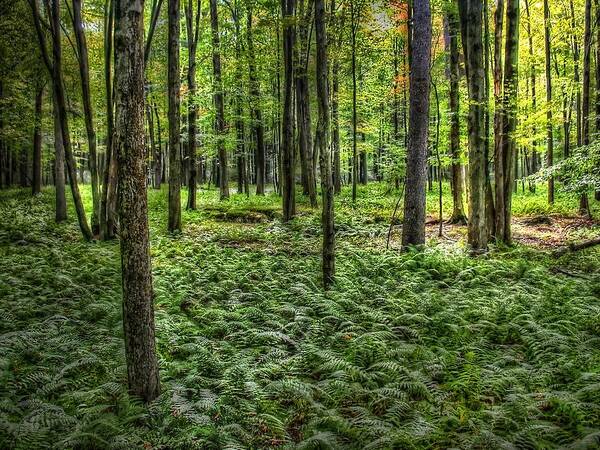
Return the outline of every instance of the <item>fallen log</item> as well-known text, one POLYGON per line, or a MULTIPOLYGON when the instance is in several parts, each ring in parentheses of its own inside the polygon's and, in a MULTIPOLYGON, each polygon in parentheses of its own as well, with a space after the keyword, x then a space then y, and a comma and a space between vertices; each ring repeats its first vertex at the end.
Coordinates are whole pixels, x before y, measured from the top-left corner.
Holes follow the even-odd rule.
POLYGON ((555 257, 563 256, 565 254, 569 252, 573 252, 586 249, 600 244, 600 237, 593 239, 579 243, 572 243, 567 246, 562 247, 553 252, 552 255, 555 257))

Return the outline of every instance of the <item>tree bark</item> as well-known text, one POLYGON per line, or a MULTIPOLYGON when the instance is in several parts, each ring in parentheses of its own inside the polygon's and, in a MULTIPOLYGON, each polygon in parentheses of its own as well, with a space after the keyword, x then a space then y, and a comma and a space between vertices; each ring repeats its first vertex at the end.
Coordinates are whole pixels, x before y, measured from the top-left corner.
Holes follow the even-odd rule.
POLYGON ((96 134, 93 122, 93 113, 89 74, 89 61, 87 44, 84 32, 81 12, 82 6, 82 0, 72 0, 73 12, 72 16, 74 32, 76 40, 78 52, 78 59, 81 81, 84 116, 88 143, 89 161, 89 165, 91 178, 92 198, 92 212, 91 221, 92 231, 95 235, 99 233, 100 196, 99 189, 99 179, 97 163, 97 147, 96 134))
POLYGON ((115 87, 116 111, 116 124, 115 147, 118 160, 118 188, 123 300, 123 319, 129 392, 147 402, 154 400, 159 394, 159 374, 155 343, 155 335, 152 278, 149 245, 149 231, 147 210, 146 161, 144 122, 143 0, 117 0, 116 8, 115 55, 116 82, 115 87))
POLYGON ((221 200, 229 198, 227 154, 224 141, 225 137, 224 99, 221 69, 220 39, 219 34, 217 0, 210 0, 211 29, 212 31, 212 54, 214 85, 214 101, 216 110, 215 121, 215 128, 217 136, 217 142, 219 166, 219 180, 220 196, 221 200))
POLYGON ((180 143, 180 60, 180 0, 168 0, 168 114, 169 136, 169 183, 168 206, 168 232, 181 231, 181 166, 180 143))
POLYGON ((186 24, 188 48, 188 156, 189 172, 188 185, 188 192, 187 209, 196 210, 196 199, 197 171, 196 152, 196 142, 198 109, 195 97, 197 93, 196 72, 196 55, 199 33, 201 10, 201 1, 197 0, 197 5, 194 14, 194 0, 187 0, 186 9, 186 24))
POLYGON ((474 252, 481 252, 487 250, 488 236, 488 231, 486 227, 486 170, 487 162, 485 153, 485 140, 483 136, 485 109, 485 79, 483 55, 482 28, 483 11, 481 2, 472 0, 459 0, 459 11, 463 48, 466 64, 466 72, 469 95, 468 137, 469 143, 469 215, 468 242, 474 252))
POLYGON ((43 85, 38 88, 35 101, 35 119, 34 126, 33 149, 32 178, 32 194, 35 195, 41 193, 42 169, 42 112, 44 87, 43 85))
POLYGON ((426 192, 427 149, 428 139, 429 111, 431 45, 432 30, 430 4, 429 0, 413 0, 413 14, 414 26, 420 30, 413 36, 412 47, 412 57, 410 71, 409 145, 407 151, 407 174, 404 207, 404 218, 402 234, 402 247, 425 244, 426 192))
POLYGON ((451 173, 452 179, 453 211, 450 221, 453 223, 466 223, 466 215, 464 211, 463 198, 463 167, 460 161, 461 156, 460 147, 460 105, 459 101, 460 81, 460 69, 458 41, 459 35, 459 20, 456 8, 456 4, 454 1, 449 7, 447 15, 448 30, 449 63, 450 91, 449 95, 450 117, 450 155, 452 159, 451 173))
POLYGON ((358 30, 360 19, 353 1, 350 2, 351 16, 351 60, 352 82, 352 199, 355 203, 357 196, 358 170, 357 131, 357 88, 356 65, 356 37, 358 30))
POLYGON ((296 215, 295 192, 295 164, 293 134, 293 123, 292 102, 294 74, 293 59, 293 49, 295 45, 295 33, 292 21, 294 16, 295 0, 281 0, 281 4, 283 24, 283 48, 284 70, 284 94, 282 124, 282 196, 283 222, 289 222, 296 215))
POLYGON ((53 94, 53 109, 54 131, 54 145, 55 153, 54 170, 55 192, 56 211, 55 212, 55 221, 59 223, 67 220, 66 190, 65 181, 65 167, 64 150, 61 126, 55 94, 53 94))
POLYGON ((264 127, 262 114, 262 110, 260 106, 260 83, 256 73, 256 69, 253 34, 252 31, 253 23, 251 7, 249 5, 247 13, 247 34, 248 56, 249 71, 250 93, 251 115, 256 143, 256 195, 264 195, 265 191, 265 180, 266 176, 265 157, 264 127))
MULTIPOLYGON (((339 113, 339 76, 340 64, 337 50, 339 49, 339 38, 336 36, 332 67, 332 101, 331 105, 332 115, 332 140, 331 144, 333 156, 333 171, 334 193, 338 195, 341 191, 342 180, 341 179, 341 157, 340 136, 339 113)), ((331 7, 331 13, 333 17, 333 22, 336 28, 339 26, 338 21, 338 17, 335 11, 335 0, 332 0, 331 7)), ((336 34, 341 32, 336 29, 336 34)))
MULTIPOLYGON (((546 86, 547 116, 547 152, 546 159, 547 167, 552 167, 553 163, 553 159, 554 147, 553 143, 552 106, 552 87, 551 64, 551 37, 550 16, 550 12, 548 0, 544 0, 544 18, 545 40, 545 64, 546 86)), ((550 177, 548 181, 548 204, 554 204, 554 178, 550 177)))
MULTIPOLYGON (((585 147, 590 144, 590 107, 591 101, 590 97, 591 79, 591 61, 592 31, 591 16, 592 11, 591 0, 585 0, 585 15, 584 38, 583 78, 582 111, 581 115, 582 125, 582 143, 585 147)), ((580 214, 589 216, 591 213, 587 193, 582 193, 580 199, 579 210, 580 214)))
POLYGON ((325 290, 329 289, 335 280, 335 238, 334 215, 334 190, 331 166, 331 155, 329 149, 329 134, 330 116, 329 105, 327 39, 325 24, 325 11, 324 0, 315 0, 316 61, 316 74, 319 118, 317 128, 317 139, 319 146, 319 152, 322 198, 322 226, 323 234, 322 257, 322 266, 323 282, 325 290))

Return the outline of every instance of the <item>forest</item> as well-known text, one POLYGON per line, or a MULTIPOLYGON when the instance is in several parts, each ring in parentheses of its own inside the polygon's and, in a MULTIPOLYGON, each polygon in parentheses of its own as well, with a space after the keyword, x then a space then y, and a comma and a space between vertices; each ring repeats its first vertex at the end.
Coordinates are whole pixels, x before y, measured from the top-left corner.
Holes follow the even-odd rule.
POLYGON ((0 449, 600 449, 600 0, 10 0, 0 0, 0 449))

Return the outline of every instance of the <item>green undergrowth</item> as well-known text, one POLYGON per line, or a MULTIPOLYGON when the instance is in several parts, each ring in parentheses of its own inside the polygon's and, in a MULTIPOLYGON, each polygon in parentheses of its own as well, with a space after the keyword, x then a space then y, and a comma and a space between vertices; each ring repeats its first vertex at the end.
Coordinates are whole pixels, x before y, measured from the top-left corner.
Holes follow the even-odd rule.
MULTIPOLYGON (((319 286, 319 214, 301 201, 298 219, 287 225, 280 223, 279 199, 274 195, 259 198, 236 195, 221 205, 214 190, 199 192, 198 211, 183 211, 184 232, 173 236, 166 233, 166 191, 151 192, 149 200, 158 346, 163 394, 147 408, 127 395, 121 325, 120 264, 117 242, 83 244, 71 209, 68 224, 53 224, 52 190, 33 199, 24 191, 0 192, 0 448, 120 449, 317 448, 597 448, 600 444, 600 250, 592 249, 555 259, 540 251, 520 246, 471 259, 459 244, 450 248, 431 244, 422 252, 400 253, 362 242, 386 228, 398 194, 379 184, 362 189, 356 205, 345 191, 337 206, 338 234, 337 285, 327 294, 319 286)), ((525 214, 574 213, 569 201, 558 200, 554 212, 543 208, 543 191, 533 199, 515 199, 516 212, 525 214)), ((428 200, 433 215, 436 202, 434 193, 428 200)))

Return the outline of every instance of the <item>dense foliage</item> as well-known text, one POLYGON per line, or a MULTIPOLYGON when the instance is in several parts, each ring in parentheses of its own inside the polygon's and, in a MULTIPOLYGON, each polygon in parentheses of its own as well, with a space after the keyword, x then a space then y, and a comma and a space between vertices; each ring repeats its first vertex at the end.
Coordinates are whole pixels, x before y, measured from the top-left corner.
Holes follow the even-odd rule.
MULTIPOLYGON (((326 294, 319 285, 319 217, 304 205, 295 223, 282 225, 276 195, 251 199, 235 195, 228 204, 218 203, 216 190, 200 191, 201 210, 184 212, 184 233, 166 235, 165 191, 150 193, 151 232, 157 333, 163 392, 147 409, 127 396, 122 336, 119 255, 116 243, 83 244, 75 222, 54 225, 51 189, 34 198, 21 191, 0 192, 0 447, 5 448, 315 448, 596 448, 600 443, 600 253, 594 249, 553 259, 543 250, 517 245, 513 250, 495 249, 488 256, 472 259, 464 252, 464 229, 457 244, 441 238, 422 253, 397 253, 398 235, 393 235, 391 251, 384 248, 395 193, 386 194, 384 186, 376 185, 361 191, 355 208, 346 189, 339 200, 338 285, 326 294)), ((522 216, 529 204, 546 214, 544 192, 518 194, 515 209, 522 216)), ((566 238, 578 239, 598 233, 597 225, 586 230, 565 227, 566 238)), ((575 201, 560 197, 554 211, 570 215, 575 201)), ((431 194, 429 211, 435 215, 435 193, 431 194)))

